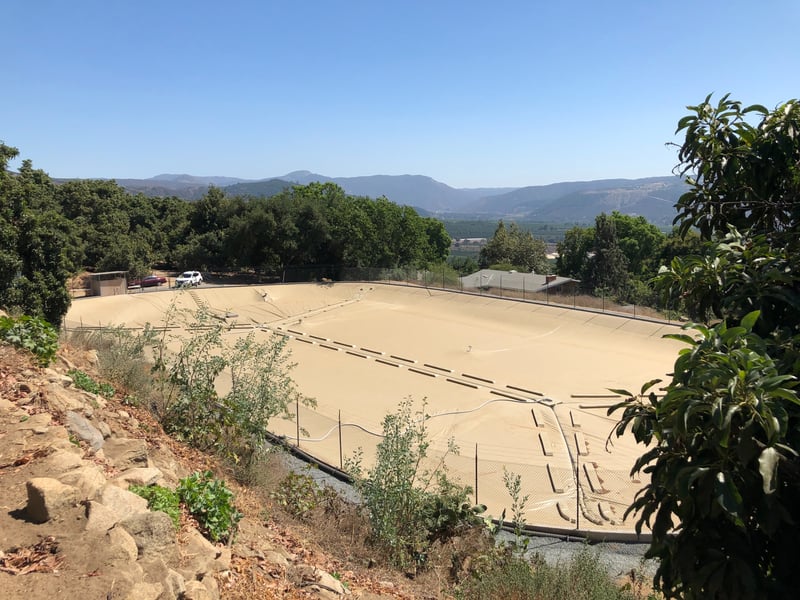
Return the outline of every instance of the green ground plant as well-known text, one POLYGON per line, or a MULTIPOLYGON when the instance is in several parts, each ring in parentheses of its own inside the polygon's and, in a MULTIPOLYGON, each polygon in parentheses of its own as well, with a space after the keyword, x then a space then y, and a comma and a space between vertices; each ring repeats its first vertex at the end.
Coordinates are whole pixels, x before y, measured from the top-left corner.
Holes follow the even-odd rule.
POLYGON ((55 357, 58 347, 58 332, 52 325, 42 318, 23 315, 18 317, 0 316, 0 339, 12 345, 29 351, 37 358, 37 362, 42 366, 48 366, 55 357))
POLYGON ((177 488, 177 495, 186 506, 191 515, 195 517, 204 533, 214 542, 227 542, 234 534, 236 526, 243 515, 233 506, 233 492, 228 489, 224 481, 214 478, 210 471, 196 472, 181 480, 177 488))
POLYGON ((66 373, 72 379, 75 386, 80 389, 95 394, 100 395, 106 398, 112 398, 115 393, 114 387, 110 384, 103 382, 98 382, 82 370, 72 369, 66 373))
MULTIPOLYGON (((504 466, 503 475, 504 484, 512 502, 511 507, 511 511, 514 540, 510 545, 513 552, 524 555, 527 550, 530 539, 524 532, 526 522, 525 513, 530 495, 522 495, 521 475, 510 472, 504 466)), ((500 520, 504 520, 505 510, 500 520)))
POLYGON ((147 486, 133 485, 128 490, 147 500, 149 509, 153 511, 161 511, 167 514, 171 519, 176 529, 180 527, 180 517, 181 513, 180 504, 180 497, 178 493, 168 488, 156 485, 147 486))

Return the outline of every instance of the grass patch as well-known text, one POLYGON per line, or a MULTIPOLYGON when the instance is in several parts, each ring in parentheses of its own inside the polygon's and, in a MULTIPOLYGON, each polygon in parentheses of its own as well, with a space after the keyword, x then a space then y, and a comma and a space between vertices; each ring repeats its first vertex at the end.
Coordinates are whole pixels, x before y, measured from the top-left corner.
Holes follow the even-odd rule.
POLYGON ((492 600, 499 598, 518 600, 635 600, 649 597, 637 595, 631 588, 617 586, 610 578, 598 552, 585 546, 567 562, 551 565, 536 557, 531 561, 508 552, 498 551, 480 561, 478 567, 456 588, 456 597, 461 600, 492 600))

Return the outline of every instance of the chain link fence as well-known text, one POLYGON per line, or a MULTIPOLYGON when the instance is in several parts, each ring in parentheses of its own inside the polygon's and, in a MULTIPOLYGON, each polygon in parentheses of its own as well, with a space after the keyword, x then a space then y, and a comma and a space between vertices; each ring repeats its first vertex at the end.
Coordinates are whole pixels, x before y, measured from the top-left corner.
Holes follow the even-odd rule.
MULTIPOLYGON (((575 445, 567 455, 549 457, 540 449, 535 452, 501 443, 476 443, 454 438, 459 453, 448 452, 448 439, 431 439, 425 468, 434 469, 445 468, 450 478, 472 488, 472 501, 489 507, 488 515, 497 520, 506 509, 505 521, 510 521, 512 500, 506 487, 504 477, 506 473, 520 476, 523 496, 528 496, 524 518, 529 529, 537 531, 550 529, 554 532, 581 531, 631 532, 632 524, 623 521, 624 512, 643 483, 631 479, 627 469, 616 470, 605 467, 575 445)), ((373 465, 376 447, 382 438, 382 423, 367 421, 357 413, 340 410, 337 419, 324 415, 311 408, 299 405, 293 422, 287 420, 271 422, 271 428, 286 445, 318 460, 329 470, 339 471, 345 479, 349 461, 358 456, 365 467, 373 465)), ((537 436, 537 429, 532 425, 531 436, 537 436)), ((427 418, 436 419, 436 414, 427 418)))
MULTIPOLYGON (((436 269, 358 267, 348 268, 331 266, 291 267, 281 272, 280 281, 287 283, 312 282, 375 282, 422 287, 511 299, 577 309, 583 309, 624 316, 636 319, 661 320, 672 322, 680 319, 678 312, 669 306, 646 306, 634 304, 619 304, 601 289, 599 296, 581 293, 576 286, 546 287, 544 291, 532 291, 504 284, 501 276, 484 285, 469 287, 453 269, 445 265, 436 269)), ((271 281, 278 279, 278 273, 272 273, 271 281)))

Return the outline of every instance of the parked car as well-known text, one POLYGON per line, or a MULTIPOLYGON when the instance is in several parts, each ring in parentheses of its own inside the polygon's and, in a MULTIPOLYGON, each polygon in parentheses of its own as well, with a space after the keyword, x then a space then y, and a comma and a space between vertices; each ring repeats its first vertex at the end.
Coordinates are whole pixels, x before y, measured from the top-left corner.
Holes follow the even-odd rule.
POLYGON ((130 280, 129 285, 130 286, 150 287, 163 285, 167 283, 167 279, 164 277, 152 274, 139 279, 134 279, 130 280))
POLYGON ((199 286, 203 281, 203 277, 199 271, 184 271, 180 276, 176 278, 175 283, 175 287, 194 286, 199 286))

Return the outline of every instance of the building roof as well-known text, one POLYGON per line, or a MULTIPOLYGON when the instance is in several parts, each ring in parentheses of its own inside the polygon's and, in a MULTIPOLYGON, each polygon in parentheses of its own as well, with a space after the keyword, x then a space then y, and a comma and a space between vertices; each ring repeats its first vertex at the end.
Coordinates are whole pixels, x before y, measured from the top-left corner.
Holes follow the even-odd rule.
POLYGON ((483 269, 475 273, 460 278, 463 288, 475 288, 475 289, 492 287, 513 290, 533 292, 542 292, 562 286, 569 283, 577 283, 578 281, 570 278, 557 276, 532 273, 512 272, 488 269, 483 269))
POLYGON ((91 273, 90 277, 94 278, 102 276, 107 276, 114 275, 118 276, 123 277, 127 274, 127 271, 109 271, 105 272, 101 272, 91 273))

